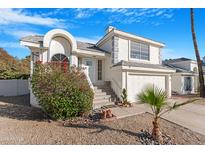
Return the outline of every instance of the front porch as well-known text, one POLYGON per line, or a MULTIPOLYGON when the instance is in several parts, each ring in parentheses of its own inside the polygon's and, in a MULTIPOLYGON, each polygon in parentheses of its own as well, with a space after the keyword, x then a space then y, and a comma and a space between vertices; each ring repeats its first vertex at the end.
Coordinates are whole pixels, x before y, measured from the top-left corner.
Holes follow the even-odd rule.
POLYGON ((105 80, 105 74, 104 72, 105 68, 104 66, 105 62, 104 58, 100 57, 92 57, 86 56, 88 57, 83 56, 79 55, 81 56, 78 56, 78 67, 84 68, 86 73, 88 76, 93 86, 94 85, 103 85, 105 80))

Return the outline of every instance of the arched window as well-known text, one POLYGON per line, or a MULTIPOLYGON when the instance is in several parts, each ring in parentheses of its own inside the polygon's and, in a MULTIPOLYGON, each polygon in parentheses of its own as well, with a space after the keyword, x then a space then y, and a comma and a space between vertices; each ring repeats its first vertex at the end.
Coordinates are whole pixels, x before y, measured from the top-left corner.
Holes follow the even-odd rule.
POLYGON ((58 66, 59 66, 59 63, 61 68, 64 72, 66 72, 69 66, 69 62, 68 57, 63 54, 56 54, 52 56, 51 61, 52 62, 58 66))
POLYGON ((194 73, 198 73, 198 71, 197 67, 194 67, 193 69, 194 73))
POLYGON ((56 54, 52 56, 51 61, 54 62, 67 62, 68 64, 69 61, 67 57, 63 54, 56 54))

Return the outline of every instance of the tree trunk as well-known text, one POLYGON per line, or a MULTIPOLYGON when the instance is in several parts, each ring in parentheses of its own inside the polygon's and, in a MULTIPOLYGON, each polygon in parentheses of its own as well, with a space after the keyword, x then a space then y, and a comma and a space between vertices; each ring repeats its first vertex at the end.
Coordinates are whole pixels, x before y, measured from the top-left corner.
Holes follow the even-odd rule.
POLYGON ((154 118, 153 125, 152 135, 154 139, 154 140, 158 141, 161 145, 163 142, 162 134, 159 127, 159 118, 157 116, 154 118))
POLYGON ((202 65, 202 61, 200 57, 197 43, 195 31, 194 26, 194 12, 193 8, 190 9, 191 21, 191 29, 193 42, 194 46, 195 52, 196 57, 198 66, 199 80, 200 98, 201 97, 205 98, 205 90, 204 79, 202 65))

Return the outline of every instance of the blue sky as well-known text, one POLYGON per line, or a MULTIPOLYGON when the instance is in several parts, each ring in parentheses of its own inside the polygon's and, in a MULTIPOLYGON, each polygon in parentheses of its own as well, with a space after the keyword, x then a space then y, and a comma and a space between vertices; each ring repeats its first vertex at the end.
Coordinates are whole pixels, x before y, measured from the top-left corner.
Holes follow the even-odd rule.
MULTIPOLYGON (((105 30, 107 26, 111 25, 121 30, 165 43, 166 45, 163 51, 163 58, 169 58, 186 57, 195 59, 194 51, 190 27, 190 9, 161 9, 152 8, 126 9, 123 8, 119 9, 115 8, 103 9, 96 9, 0 9, 0 46, 7 50, 12 55, 22 58, 30 54, 30 51, 26 48, 20 46, 19 39, 24 36, 38 34, 43 35, 48 31, 54 28, 61 28, 69 31, 77 40, 95 43, 98 40, 105 34, 105 30)), ((195 9, 195 26, 199 48, 201 56, 205 56, 205 9, 195 9)))

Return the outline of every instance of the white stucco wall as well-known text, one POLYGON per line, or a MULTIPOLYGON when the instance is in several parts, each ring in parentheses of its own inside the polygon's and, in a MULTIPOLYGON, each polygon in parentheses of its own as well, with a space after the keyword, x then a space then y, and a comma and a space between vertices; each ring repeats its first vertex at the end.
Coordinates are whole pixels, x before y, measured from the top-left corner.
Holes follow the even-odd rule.
POLYGON ((129 40, 125 39, 119 38, 118 42, 119 48, 118 62, 119 61, 123 60, 128 61, 129 59, 129 40))
POLYGON ((153 64, 160 64, 160 48, 152 45, 150 45, 150 63, 153 64))
POLYGON ((49 61, 48 58, 48 50, 45 51, 41 54, 42 58, 42 62, 45 63, 49 61))
POLYGON ((30 92, 28 82, 28 80, 12 79, 14 80, 0 80, 0 96, 15 96, 29 94, 30 92))
POLYGON ((111 73, 111 55, 107 55, 105 59, 105 62, 104 65, 105 63, 104 68, 104 73, 105 71, 104 75, 105 73, 104 80, 106 81, 110 81, 111 75, 110 71, 111 73))
POLYGON ((110 76, 111 86, 113 90, 118 97, 119 98, 121 99, 122 89, 122 71, 120 67, 116 67, 112 68, 110 72, 110 76))
POLYGON ((176 75, 172 75, 172 90, 173 92, 177 92, 177 93, 181 94, 183 90, 183 83, 181 75, 177 74, 176 75))
MULTIPOLYGON (((117 37, 119 38, 118 43, 118 61, 124 60, 127 61, 133 61, 142 63, 159 64, 160 64, 160 48, 151 44, 149 45, 150 49, 150 59, 149 61, 145 60, 131 59, 130 56, 130 40, 126 39, 127 38, 117 37)), ((100 46, 100 48, 105 50, 108 51, 112 52, 112 39, 108 39, 104 44, 100 46)))
POLYGON ((191 61, 190 66, 191 71, 194 71, 194 68, 197 68, 197 73, 198 71, 198 67, 197 62, 192 62, 191 61))
MULTIPOLYGON (((172 90, 173 92, 177 92, 179 94, 187 94, 188 92, 184 90, 184 78, 187 77, 188 77, 187 75, 175 74, 176 75, 172 75, 172 90)), ((197 82, 195 77, 194 76, 188 76, 191 77, 192 79, 192 89, 191 93, 195 93, 196 88, 195 83, 197 82)))
POLYGON ((106 51, 111 52, 112 52, 112 40, 110 37, 105 43, 98 47, 106 51))
POLYGON ((62 37, 56 37, 52 39, 50 43, 49 50, 49 60, 51 60, 52 56, 56 54, 60 54, 58 53, 64 54, 68 57, 70 56, 71 50, 71 46, 68 40, 62 37))

